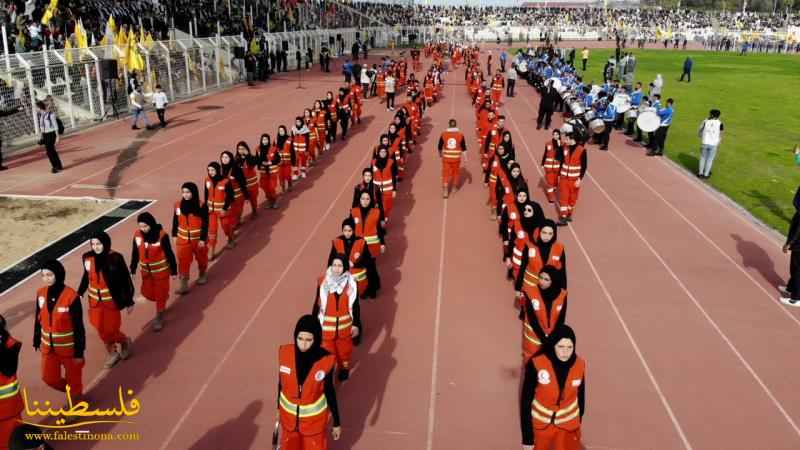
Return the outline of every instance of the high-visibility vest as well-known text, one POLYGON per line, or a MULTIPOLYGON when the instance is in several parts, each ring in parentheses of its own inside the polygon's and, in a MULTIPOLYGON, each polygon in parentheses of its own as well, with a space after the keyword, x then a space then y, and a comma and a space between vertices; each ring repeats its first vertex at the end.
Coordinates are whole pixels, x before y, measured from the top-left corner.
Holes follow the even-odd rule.
POLYGON ((527 246, 528 259, 526 267, 524 268, 523 289, 530 290, 530 289, 538 286, 539 274, 544 265, 544 263, 541 258, 541 253, 537 246, 532 243, 528 243, 527 246))
POLYGON ((74 331, 70 310, 73 302, 78 301, 78 295, 72 288, 65 286, 55 303, 52 313, 47 308, 47 286, 37 289, 37 300, 39 307, 39 321, 41 329, 41 342, 40 351, 44 354, 54 353, 59 356, 74 357, 74 331))
POLYGON ((206 201, 209 213, 213 213, 222 211, 225 205, 226 193, 226 188, 229 181, 226 177, 215 183, 211 178, 207 177, 206 182, 206 188, 208 192, 208 197, 206 201))
POLYGON ((283 147, 278 150, 281 157, 280 165, 291 165, 291 152, 292 140, 290 136, 284 143, 283 147))
POLYGON ((393 192, 395 188, 392 176, 392 169, 394 162, 391 158, 387 158, 387 162, 385 166, 382 170, 375 165, 377 160, 373 160, 373 181, 375 185, 377 185, 382 193, 389 193, 393 192))
POLYGON ((88 275, 89 281, 88 293, 89 303, 91 307, 96 307, 105 302, 112 302, 113 300, 112 296, 102 272, 98 272, 95 268, 95 260, 94 256, 90 255, 84 257, 84 267, 88 275))
MULTIPOLYGON (((353 319, 350 308, 350 300, 347 287, 339 295, 332 292, 328 293, 327 298, 319 298, 320 306, 325 305, 324 314, 322 317, 322 332, 323 340, 329 340, 336 339, 340 337, 347 338, 351 337, 351 329, 353 325, 353 319)), ((318 285, 321 286, 324 282, 324 277, 320 277, 318 285)))
POLYGON ((502 91, 502 89, 504 85, 504 81, 502 77, 500 76, 495 76, 495 77, 492 83, 492 90, 497 91, 502 91))
POLYGON ((183 214, 180 207, 181 203, 182 202, 178 201, 175 204, 175 210, 178 221, 177 245, 187 244, 192 241, 200 241, 202 234, 202 217, 192 214, 183 214))
POLYGON ((544 429, 551 425, 569 431, 576 431, 580 426, 580 411, 578 403, 578 391, 585 375, 585 362, 578 356, 568 373, 562 392, 560 388, 555 372, 549 359, 544 354, 533 358, 532 362, 537 373, 538 382, 531 406, 533 427, 537 429, 544 429))
POLYGON ((252 167, 249 163, 245 162, 241 167, 246 183, 247 188, 250 189, 258 186, 258 175, 257 166, 253 165, 252 167))
POLYGON ((444 147, 442 153, 443 160, 455 162, 459 162, 461 160, 462 148, 462 144, 464 140, 463 134, 456 128, 452 128, 442 132, 441 139, 444 143, 444 147))
POLYGON ((326 355, 313 364, 306 378, 302 384, 298 384, 295 354, 295 345, 282 345, 279 349, 279 375, 281 390, 279 396, 280 423, 284 430, 295 431, 307 436, 324 433, 329 417, 329 411, 325 394, 325 378, 335 366, 335 357, 331 355, 326 355))
MULTIPOLYGON (((16 373, 9 376, 0 373, 0 420, 3 420, 18 416, 24 408, 24 404, 20 394, 20 387, 16 373)), ((5 345, 6 349, 10 349, 19 342, 10 336, 6 340, 5 345)))
POLYGON ((161 229, 158 242, 152 243, 146 242, 141 231, 137 230, 134 235, 134 240, 136 244, 139 257, 139 268, 141 269, 142 277, 151 277, 155 279, 165 279, 170 277, 169 266, 164 250, 161 245, 161 241, 167 234, 161 229))
POLYGON ((258 170, 262 177, 268 177, 272 174, 276 174, 279 172, 280 168, 279 169, 280 160, 278 164, 272 164, 272 161, 274 161, 276 153, 278 153, 278 149, 273 144, 267 152, 266 159, 266 163, 269 163, 268 168, 260 164, 258 170))
MULTIPOLYGON (((550 314, 548 315, 547 309, 544 304, 538 287, 536 290, 532 290, 528 300, 531 304, 535 317, 543 331, 549 336, 553 331, 563 308, 567 295, 566 290, 562 289, 560 293, 551 306, 550 314)), ((531 329, 528 323, 529 318, 526 317, 525 325, 531 329)))
POLYGON ((305 153, 307 150, 308 142, 308 138, 309 138, 308 134, 299 134, 301 135, 296 135, 292 137, 292 144, 294 149, 296 153, 305 153))
POLYGON ((501 143, 502 139, 502 130, 497 125, 497 123, 495 123, 487 135, 488 145, 484 147, 487 153, 492 154, 496 150, 497 146, 501 143))
POLYGON ((330 115, 332 121, 336 122, 338 118, 338 111, 339 105, 338 100, 334 99, 330 101, 328 108, 330 115))
POLYGON ((585 150, 583 146, 577 145, 575 150, 566 154, 561 166, 560 176, 570 178, 576 179, 580 177, 582 167, 581 164, 581 158, 585 150))
POLYGON ((361 217, 361 211, 360 207, 355 207, 350 211, 355 223, 355 235, 364 239, 369 247, 371 255, 380 255, 380 240, 378 234, 378 225, 380 218, 380 211, 376 208, 371 209, 366 218, 361 217))
POLYGON ((320 110, 318 110, 314 112, 315 116, 314 119, 315 125, 318 130, 326 130, 327 125, 324 111, 320 110))
MULTIPOLYGON (((366 245, 366 241, 361 238, 356 238, 350 250, 350 254, 347 256, 349 260, 350 272, 356 282, 365 281, 367 278, 367 270, 363 267, 357 266, 356 263, 364 252, 364 248, 366 245)), ((344 242, 340 237, 333 240, 332 244, 338 254, 345 254, 345 249, 344 242)))
POLYGON ((548 259, 545 265, 549 265, 559 270, 561 270, 563 266, 563 258, 564 248, 562 242, 554 242, 551 246, 549 254, 548 259))
POLYGON ((234 199, 237 199, 243 196, 242 190, 242 186, 240 186, 239 182, 233 175, 233 169, 232 167, 231 172, 231 173, 228 178, 234 193, 234 199))
POLYGON ((545 151, 544 163, 543 168, 546 173, 557 173, 561 167, 560 163, 557 158, 556 148, 550 143, 546 144, 545 151))

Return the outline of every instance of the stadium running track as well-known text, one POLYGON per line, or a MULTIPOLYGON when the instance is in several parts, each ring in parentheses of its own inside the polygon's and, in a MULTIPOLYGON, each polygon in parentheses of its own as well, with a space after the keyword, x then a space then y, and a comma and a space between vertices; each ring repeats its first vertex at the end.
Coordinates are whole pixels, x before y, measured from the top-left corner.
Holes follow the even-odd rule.
MULTIPOLYGON (((778 240, 667 160, 645 157, 643 150, 614 132, 609 153, 590 148, 588 172, 572 224, 558 232, 568 252, 571 302, 568 321, 577 330, 577 350, 588 362, 588 397, 583 432, 587 449, 788 449, 800 448, 800 391, 797 387, 800 359, 793 356, 800 338, 800 314, 777 303, 774 286, 786 279, 786 260, 778 240)), ((463 82, 463 68, 447 76, 443 99, 427 112, 418 152, 411 155, 406 180, 401 184, 387 238, 387 254, 378 262, 384 288, 377 301, 362 305, 365 339, 355 352, 356 370, 339 391, 344 436, 332 449, 390 450, 519 449, 518 400, 521 333, 500 253, 495 222, 489 221, 474 135, 474 116, 463 82), (441 197, 440 166, 434 144, 452 116, 468 138, 469 160, 462 171, 463 189, 444 203, 441 197)), ((354 184, 391 116, 374 98, 365 102, 365 117, 343 146, 340 142, 275 211, 266 211, 244 228, 239 245, 211 266, 209 283, 170 303, 165 330, 156 335, 145 328, 155 309, 148 301, 123 318, 123 330, 134 337, 134 355, 110 371, 102 370, 104 355, 93 328, 87 328, 87 364, 84 374, 91 402, 112 407, 118 385, 133 389, 143 408, 134 425, 92 427, 92 431, 140 432, 141 442, 58 442, 60 449, 268 449, 275 417, 276 346, 290 341, 296 319, 311 309, 315 278, 322 273, 331 242, 349 209, 354 184)), ((297 90, 293 73, 254 88, 242 87, 174 105, 167 114, 173 120, 165 130, 132 132, 124 120, 63 139, 60 150, 67 170, 53 176, 41 151, 14 158, 0 182, 0 193, 156 199, 149 210, 168 227, 180 184, 187 180, 202 181, 206 164, 244 138, 253 146, 261 132, 273 133, 312 101, 339 86, 338 70, 324 76, 316 70, 304 75, 305 90, 297 90), (119 185, 114 191, 84 189, 88 185, 119 185)), ((542 148, 550 133, 533 126, 539 96, 526 83, 518 83, 516 98, 506 99, 504 110, 526 178, 549 217, 557 215, 537 187, 542 148)), ((57 400, 59 396, 40 382, 38 355, 30 348, 34 291, 40 282, 37 275, 3 297, 1 308, 24 345, 19 373, 32 398, 57 400)), ((128 258, 136 218, 129 218, 110 232, 116 248, 128 258)), ((78 285, 82 248, 65 258, 69 285, 78 285)))

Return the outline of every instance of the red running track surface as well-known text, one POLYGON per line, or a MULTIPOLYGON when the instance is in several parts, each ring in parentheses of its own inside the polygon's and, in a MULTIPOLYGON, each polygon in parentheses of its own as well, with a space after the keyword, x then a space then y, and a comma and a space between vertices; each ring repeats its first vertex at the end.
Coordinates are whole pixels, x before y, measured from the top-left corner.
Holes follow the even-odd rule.
MULTIPOLYGON (((800 316, 778 304, 773 286, 786 277, 785 258, 773 238, 666 161, 647 157, 615 132, 609 152, 589 151, 589 170, 572 224, 558 233, 569 254, 571 301, 568 322, 577 330, 577 350, 588 362, 588 394, 583 441, 588 449, 795 449, 800 447, 800 393, 794 380, 800 361, 791 356, 800 336, 800 316)), ((405 181, 401 183, 387 239, 388 252, 378 263, 384 287, 377 301, 362 304, 366 337, 355 353, 356 369, 339 391, 344 436, 332 449, 519 449, 518 400, 521 334, 501 260, 495 222, 489 221, 473 129, 474 117, 460 71, 448 75, 443 99, 427 112, 418 152, 411 156, 405 181), (463 189, 445 202, 441 199, 440 166, 434 144, 452 116, 467 136, 470 158, 462 171, 463 189)), ((159 335, 144 329, 155 308, 144 303, 123 320, 123 330, 134 337, 134 355, 110 371, 102 370, 103 353, 93 329, 88 328, 85 382, 90 385, 89 399, 99 405, 113 405, 118 385, 133 389, 143 405, 135 424, 91 430, 141 433, 141 442, 57 443, 57 449, 268 449, 275 415, 276 346, 289 341, 297 316, 310 311, 315 278, 322 272, 329 246, 349 208, 352 191, 372 147, 391 117, 375 100, 367 100, 364 119, 344 145, 339 143, 275 211, 267 211, 244 227, 241 243, 211 267, 209 283, 170 303, 165 329, 159 335)), ((255 88, 242 87, 177 105, 167 113, 174 120, 166 130, 132 132, 125 121, 64 139, 60 147, 67 171, 49 175, 47 161, 38 153, 16 158, 0 184, 0 193, 78 196, 112 192, 75 188, 74 184, 116 185, 115 197, 158 199, 150 209, 166 226, 181 182, 201 181, 206 163, 244 137, 252 146, 263 131, 274 133, 312 100, 339 86, 337 75, 323 76, 315 71, 304 81, 307 90, 295 90, 295 79, 276 80, 255 88)), ((3 297, 3 311, 14 335, 25 343, 19 373, 32 398, 58 400, 59 396, 40 382, 38 356, 30 348, 35 277, 3 297)), ((518 96, 507 100, 504 109, 526 179, 535 187, 546 131, 533 127, 538 96, 530 87, 518 82, 518 96)), ((127 256, 135 220, 128 219, 111 232, 116 248, 127 256)), ((79 283, 81 249, 64 259, 70 286, 79 283)), ((539 189, 534 194, 550 217, 556 216, 539 189)))

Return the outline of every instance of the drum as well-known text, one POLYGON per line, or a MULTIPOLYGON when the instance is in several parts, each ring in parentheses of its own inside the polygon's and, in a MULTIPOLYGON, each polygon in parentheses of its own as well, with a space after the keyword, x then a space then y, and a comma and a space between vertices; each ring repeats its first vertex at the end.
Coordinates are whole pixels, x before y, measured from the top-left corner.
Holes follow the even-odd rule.
POLYGON ((617 112, 621 114, 623 114, 630 110, 631 110, 631 104, 627 102, 617 106, 617 112))
POLYGON ((625 120, 627 120, 636 119, 638 116, 638 111, 635 109, 630 109, 624 114, 625 120))
POLYGON ((590 121, 589 120, 588 126, 592 131, 593 133, 597 134, 602 133, 605 129, 605 125, 603 120, 599 118, 595 118, 590 121))
POLYGON ((650 111, 646 111, 639 115, 636 122, 638 127, 643 131, 648 132, 652 132, 656 130, 660 125, 660 119, 658 115, 654 112, 650 111))
POLYGON ((560 93, 563 92, 564 89, 559 78, 554 77, 546 80, 545 85, 549 82, 552 81, 552 85, 555 90, 560 93))
POLYGON ((572 111, 573 115, 577 116, 583 114, 584 114, 585 110, 583 106, 580 102, 576 101, 570 104, 570 110, 572 111))
POLYGON ((602 87, 598 85, 593 85, 590 91, 590 94, 595 97, 596 97, 598 93, 602 90, 602 87))
POLYGON ((594 110, 590 109, 584 112, 584 117, 587 122, 589 122, 596 118, 596 113, 594 110))

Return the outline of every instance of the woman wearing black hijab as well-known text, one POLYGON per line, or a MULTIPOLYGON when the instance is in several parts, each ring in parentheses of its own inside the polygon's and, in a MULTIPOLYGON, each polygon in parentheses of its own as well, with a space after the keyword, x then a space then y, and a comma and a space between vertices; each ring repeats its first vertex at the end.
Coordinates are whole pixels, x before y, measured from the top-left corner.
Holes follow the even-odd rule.
POLYGON ((238 228, 240 224, 245 201, 250 199, 250 194, 247 188, 247 182, 241 168, 236 162, 235 157, 231 151, 223 151, 220 155, 220 166, 222 176, 228 178, 234 194, 234 199, 229 211, 229 219, 233 228, 234 235, 238 234, 238 228))
POLYGON ((21 421, 21 413, 24 409, 24 402, 21 395, 17 375, 19 356, 22 344, 9 334, 4 316, 0 316, 0 386, 2 394, 0 398, 0 449, 6 448, 13 430, 21 421))
POLYGON ((369 279, 368 287, 365 296, 374 299, 380 289, 380 280, 376 265, 376 258, 385 252, 385 230, 383 226, 384 220, 383 213, 379 208, 375 207, 371 195, 367 192, 362 192, 359 201, 359 205, 351 209, 350 219, 352 219, 355 226, 354 232, 357 237, 364 238, 367 243, 371 257, 365 262, 369 279))
POLYGON ((58 391, 65 392, 68 385, 73 399, 81 398, 83 394, 82 371, 84 365, 85 335, 82 308, 79 296, 73 289, 65 285, 65 271, 63 266, 58 260, 49 260, 40 268, 44 286, 38 289, 37 293, 33 339, 33 346, 36 351, 41 351, 42 378, 45 383, 58 391))
POLYGON ((169 295, 170 281, 170 274, 174 279, 177 274, 177 263, 171 247, 169 237, 162 227, 148 211, 138 215, 137 221, 139 229, 134 233, 130 267, 131 275, 136 275, 137 267, 141 267, 142 280, 141 293, 143 297, 156 303, 156 315, 152 325, 154 331, 159 332, 163 327, 163 315, 169 295))
POLYGON ((187 182, 182 185, 181 192, 181 199, 175 203, 175 213, 173 217, 171 235, 175 240, 175 245, 177 254, 178 270, 180 277, 180 286, 175 292, 180 295, 187 293, 189 289, 188 284, 191 265, 193 258, 197 259, 199 274, 197 283, 201 285, 207 282, 206 274, 208 263, 208 236, 209 220, 208 209, 204 203, 201 207, 197 184, 191 182, 187 182))
POLYGON ((534 236, 528 236, 528 240, 518 245, 521 255, 521 268, 515 280, 515 290, 520 298, 522 291, 537 284, 537 275, 545 265, 551 265, 559 271, 559 279, 563 287, 567 289, 566 260, 563 246, 557 239, 557 227, 552 220, 547 218, 534 236))
POLYGON ((131 340, 120 331, 121 321, 121 310, 127 308, 129 315, 133 310, 134 286, 127 266, 122 255, 111 249, 111 238, 102 230, 93 234, 90 240, 91 250, 83 255, 84 273, 77 293, 82 297, 88 290, 89 314, 90 322, 96 330, 106 347, 108 354, 105 364, 105 368, 111 368, 121 359, 127 359, 131 352, 131 340), (121 348, 117 352, 117 344, 121 348))
POLYGON ((484 179, 484 184, 488 189, 489 196, 487 201, 490 211, 490 220, 495 220, 498 200, 497 195, 499 183, 499 177, 507 173, 507 168, 510 161, 514 161, 508 155, 506 147, 501 143, 497 148, 494 154, 488 164, 484 179))
POLYGON ((521 217, 516 226, 509 234, 507 238, 509 243, 505 257, 505 263, 509 270, 509 276, 515 280, 519 273, 520 267, 522 263, 523 252, 528 250, 524 247, 528 241, 534 242, 535 236, 538 235, 539 229, 545 222, 545 217, 541 207, 538 203, 530 199, 527 202, 519 207, 521 217))
POLYGON ((372 161, 373 172, 372 177, 375 184, 380 187, 382 209, 384 216, 385 222, 388 222, 389 216, 393 208, 393 203, 396 196, 396 192, 398 177, 398 169, 394 159, 390 157, 388 147, 380 146, 375 157, 372 161))
POLYGON ((258 153, 258 168, 260 173, 259 184, 264 193, 267 200, 264 206, 274 209, 278 209, 278 196, 279 174, 281 158, 278 148, 272 144, 270 135, 265 133, 261 135, 258 153))
MULTIPOLYGON (((371 257, 368 247, 365 240, 354 235, 355 223, 350 217, 343 221, 341 226, 342 234, 333 240, 327 263, 328 268, 332 264, 334 257, 338 255, 343 255, 347 257, 350 271, 357 284, 359 297, 364 298, 370 283, 374 284, 376 280, 371 280, 368 274, 367 266, 371 257)), ((379 285, 379 278, 377 282, 379 285)))
POLYGON ((333 423, 331 434, 334 440, 341 438, 341 429, 338 405, 333 378, 335 357, 322 348, 322 328, 317 318, 312 315, 304 315, 298 320, 294 332, 294 343, 280 346, 279 351, 279 375, 277 409, 278 420, 280 425, 280 449, 328 449, 326 427, 330 417, 333 423))
POLYGON ((222 175, 220 163, 213 161, 207 165, 207 174, 204 185, 204 196, 209 218, 208 238, 209 254, 209 259, 214 259, 217 255, 216 250, 216 246, 218 235, 218 228, 222 229, 228 240, 226 248, 235 248, 235 239, 232 226, 232 205, 234 201, 234 192, 228 178, 222 175))
POLYGON ((522 346, 523 354, 523 361, 527 361, 531 356, 537 352, 542 344, 546 342, 550 334, 559 326, 565 323, 567 308, 567 291, 563 287, 558 270, 551 266, 546 266, 538 273, 538 285, 530 289, 523 291, 522 305, 520 316, 523 322, 523 342, 522 346))
POLYGON ((580 431, 585 410, 585 380, 586 362, 575 353, 576 341, 574 332, 568 325, 562 325, 554 330, 548 341, 525 365, 524 376, 520 398, 520 420, 523 450, 542 449, 549 449, 555 445, 557 449, 570 450, 582 449, 580 431))

